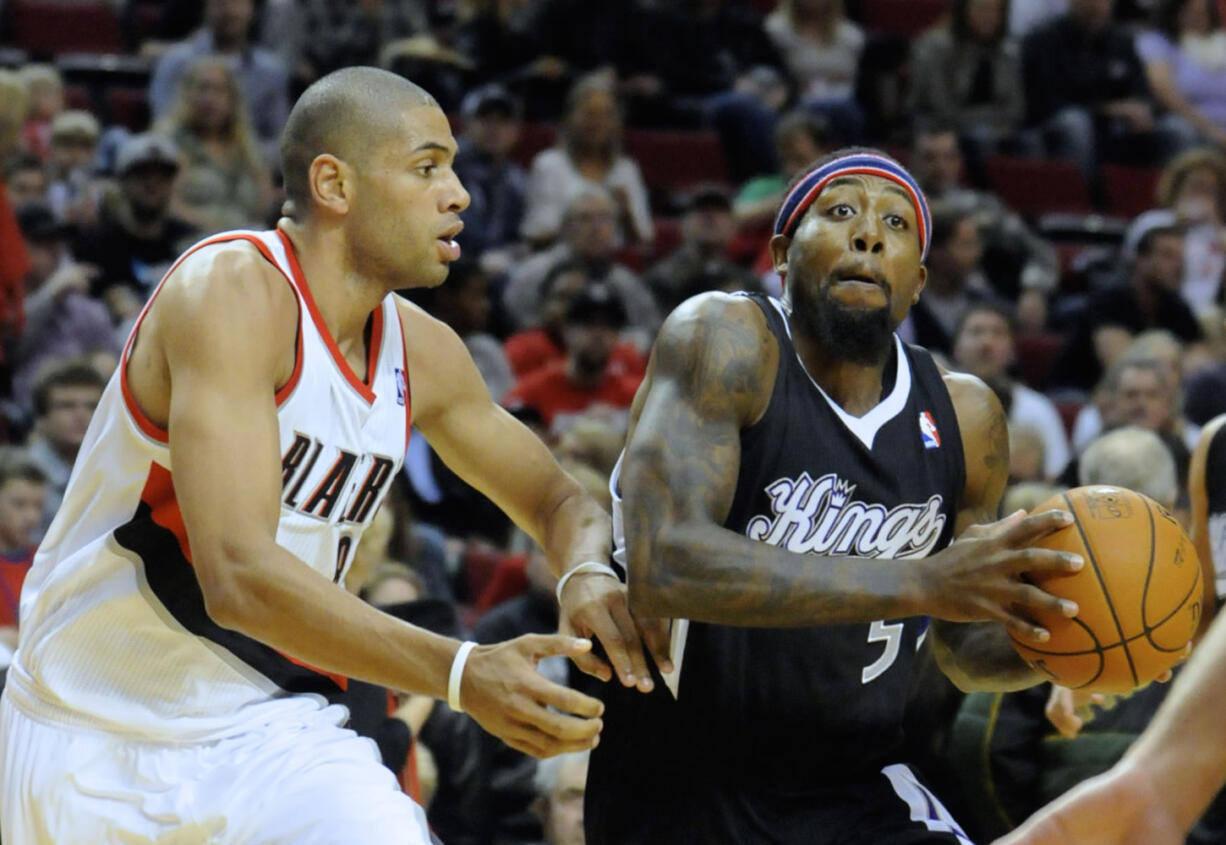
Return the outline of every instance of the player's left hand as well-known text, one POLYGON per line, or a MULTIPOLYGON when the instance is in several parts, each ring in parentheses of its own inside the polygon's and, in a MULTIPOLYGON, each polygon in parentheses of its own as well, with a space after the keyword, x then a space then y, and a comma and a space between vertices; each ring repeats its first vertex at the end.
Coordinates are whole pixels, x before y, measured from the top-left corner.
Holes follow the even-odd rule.
POLYGON ((1086 722, 1090 721, 1094 714, 1089 708, 1090 704, 1104 705, 1105 697, 1102 693, 1094 693, 1083 690, 1074 690, 1053 684, 1045 709, 1045 714, 1048 720, 1062 736, 1069 739, 1074 738, 1086 722))
POLYGON ((571 656, 580 670, 603 681, 610 680, 614 671, 624 686, 635 687, 643 692, 650 692, 654 686, 643 647, 644 643, 660 671, 665 674, 673 669, 668 654, 669 641, 667 623, 663 620, 637 620, 629 610, 627 588, 617 579, 603 573, 580 573, 570 579, 562 592, 560 612, 560 632, 572 636, 592 638, 600 640, 609 663, 590 652, 571 656))

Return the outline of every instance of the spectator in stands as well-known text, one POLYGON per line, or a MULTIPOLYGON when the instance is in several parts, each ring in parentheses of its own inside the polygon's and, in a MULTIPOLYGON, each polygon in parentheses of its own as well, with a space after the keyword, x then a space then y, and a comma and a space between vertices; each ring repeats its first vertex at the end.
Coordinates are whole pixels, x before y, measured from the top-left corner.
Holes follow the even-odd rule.
POLYGON ((179 107, 179 88, 199 58, 218 56, 234 76, 252 127, 265 148, 269 160, 275 159, 277 143, 289 111, 289 98, 287 72, 278 56, 250 42, 250 29, 254 14, 254 0, 206 0, 204 25, 194 36, 168 50, 157 63, 151 80, 149 93, 150 105, 155 120, 168 119, 179 107))
POLYGON ((866 39, 863 31, 845 16, 843 0, 781 0, 778 6, 765 20, 765 28, 783 59, 797 90, 800 104, 826 116, 835 135, 845 143, 859 143, 864 130, 864 113, 854 99, 857 68, 866 39))
POLYGON ((607 74, 592 74, 579 80, 570 91, 558 145, 539 153, 532 164, 528 185, 525 215, 520 234, 537 244, 551 242, 560 234, 566 209, 586 187, 604 186, 615 201, 615 230, 621 243, 651 243, 653 230, 647 192, 638 165, 621 151, 622 119, 612 78, 607 74))
POLYGON ((661 5, 659 22, 651 27, 648 34, 655 37, 651 48, 660 68, 662 88, 659 98, 671 104, 675 125, 689 125, 704 120, 719 133, 732 179, 739 182, 770 169, 773 152, 773 130, 776 114, 787 96, 783 62, 771 39, 767 36, 760 13, 730 0, 671 0, 661 5), (678 32, 685 32, 685 38, 676 38, 678 32))
POLYGON ((475 64, 471 77, 478 85, 498 80, 510 86, 525 101, 526 117, 535 120, 556 119, 564 93, 565 61, 555 56, 541 56, 534 35, 538 32, 530 20, 539 5, 518 0, 461 0, 455 5, 457 25, 450 43, 475 64), (528 96, 540 85, 547 91, 543 98, 528 96))
POLYGON ((1127 357, 1118 362, 1108 373, 1104 381, 1108 399, 1107 409, 1104 420, 1108 430, 1126 426, 1135 426, 1160 434, 1171 435, 1183 444, 1182 466, 1186 477, 1187 459, 1199 436, 1199 428, 1186 421, 1180 412, 1177 386, 1173 381, 1168 367, 1159 360, 1127 357))
POLYGON ((81 110, 70 110, 59 113, 50 126, 50 157, 48 166, 51 179, 47 192, 48 201, 57 218, 76 225, 89 225, 95 220, 103 191, 102 186, 93 176, 93 165, 100 133, 99 123, 91 113, 81 110))
POLYGON ((65 108, 63 81, 58 70, 51 64, 27 64, 17 72, 26 86, 28 98, 27 112, 22 134, 24 145, 28 151, 43 162, 50 158, 51 123, 65 108))
POLYGON ((90 365, 70 360, 49 367, 41 373, 33 391, 34 425, 27 442, 29 456, 47 478, 46 498, 39 527, 39 537, 45 533, 61 503, 73 464, 106 383, 105 379, 90 365))
POLYGON ((25 327, 16 350, 13 383, 14 397, 23 408, 28 408, 31 391, 41 369, 48 361, 87 355, 96 351, 118 352, 119 346, 107 308, 87 294, 97 269, 73 261, 68 249, 69 232, 65 224, 58 222, 47 206, 35 204, 21 207, 17 213, 30 261, 24 301, 25 327))
POLYGON ((17 628, 21 588, 32 563, 34 553, 41 536, 38 530, 43 513, 46 494, 46 478, 40 469, 21 451, 13 450, 0 457, 0 668, 6 668, 17 643, 17 628))
POLYGON ((984 251, 981 266, 992 288, 1003 298, 1016 302, 1019 326, 1026 331, 1041 331, 1046 320, 1047 298, 1059 280, 1059 262, 1055 251, 1049 243, 1035 234, 1020 216, 1010 210, 993 194, 968 188, 963 185, 964 161, 956 132, 950 127, 934 126, 916 131, 911 160, 912 171, 931 201, 943 200, 968 207, 976 222, 984 251))
MULTIPOLYGON (((28 267, 28 256, 14 210, 14 204, 10 202, 8 189, 0 190, 0 361, 7 359, 9 349, 19 335, 22 323, 22 301, 24 293, 24 280, 28 267)), ((26 88, 15 73, 0 69, 0 161, 6 161, 17 149, 26 109, 26 88)))
POLYGON ((805 109, 797 109, 787 113, 778 120, 774 132, 775 155, 779 165, 777 173, 756 177, 743 185, 735 198, 733 206, 734 216, 739 225, 748 229, 769 231, 787 188, 793 177, 831 149, 832 143, 828 120, 805 109))
POLYGON ((1144 64, 1148 81, 1158 105, 1166 111, 1160 123, 1174 132, 1185 145, 1206 141, 1220 146, 1226 143, 1226 34, 1222 31, 1218 7, 1214 0, 1159 0, 1153 7, 1153 28, 1137 36, 1136 48, 1144 64))
POLYGON ((134 316, 174 260, 197 236, 196 228, 170 212, 174 181, 179 170, 178 151, 169 139, 154 134, 142 134, 129 138, 118 152, 116 172, 119 190, 109 192, 104 202, 96 225, 80 234, 73 251, 78 260, 96 267, 98 272, 91 285, 92 294, 106 300, 114 322, 122 326, 134 316))
POLYGON ((224 230, 257 226, 264 216, 270 197, 270 179, 247 117, 237 77, 223 59, 206 57, 198 60, 185 73, 174 108, 158 123, 157 130, 176 144, 181 154, 182 166, 176 186, 173 206, 175 213, 207 234, 224 230))
POLYGON ((561 240, 551 248, 524 261, 513 270, 503 294, 503 304, 516 326, 525 328, 542 324, 542 285, 551 268, 573 259, 582 262, 590 278, 606 282, 616 289, 629 317, 629 326, 636 331, 639 348, 646 351, 660 323, 659 310, 650 292, 639 278, 623 265, 616 263, 618 207, 609 191, 600 185, 585 186, 570 200, 563 216, 561 240))
MULTIPOLYGON (((572 260, 560 263, 551 268, 540 288, 541 304, 541 321, 539 326, 512 334, 505 342, 505 352, 515 378, 519 379, 551 363, 563 361, 566 357, 565 336, 566 314, 573 300, 593 282, 585 265, 579 261, 572 260)), ((632 341, 619 341, 610 354, 609 369, 620 375, 641 376, 646 372, 647 358, 632 341)))
POLYGON ((1028 35, 1023 42, 1022 56, 1024 89, 1031 126, 1037 128, 1048 153, 1075 160, 1091 184, 1097 184, 1099 155, 1109 146, 1111 154, 1119 154, 1125 146, 1138 146, 1138 135, 1154 129, 1154 114, 1144 69, 1135 50, 1131 32, 1111 20, 1113 0, 1070 0, 1068 13, 1047 21, 1028 35))
POLYGON ((956 330, 953 349, 953 361, 956 366, 982 379, 999 395, 1006 396, 1008 418, 1011 425, 1030 427, 1037 432, 1043 445, 1044 458, 1040 475, 1047 480, 1056 478, 1064 468, 1070 458, 1067 434, 1059 412, 1048 397, 1013 378, 1008 371, 1015 359, 1014 333, 1015 329, 1011 311, 994 301, 973 304, 964 312, 956 330))
POLYGON ((972 145, 979 160, 996 151, 1004 140, 1021 128, 1025 107, 1021 83, 1020 46, 1007 35, 1007 0, 954 0, 948 24, 934 28, 916 41, 912 49, 911 106, 918 126, 954 126, 963 141, 972 145))
POLYGON ((30 202, 46 202, 48 183, 46 170, 40 159, 25 153, 19 153, 12 156, 4 166, 4 181, 9 201, 14 208, 30 202))
POLYGON ((962 317, 972 305, 994 298, 979 267, 982 250, 976 223, 968 209, 941 201, 932 204, 932 231, 929 255, 925 263, 928 272, 927 281, 918 301, 912 307, 899 331, 904 337, 934 352, 947 355, 952 351, 955 332, 962 317))
POLYGON ((501 343, 487 331, 491 307, 488 277, 476 261, 467 257, 452 263, 446 284, 433 288, 423 288, 405 292, 408 297, 422 306, 433 316, 450 326, 463 340, 494 400, 499 401, 515 382, 501 343))
POLYGON ((1091 293, 1054 367, 1052 379, 1057 385, 1088 391, 1097 383, 1105 368, 1117 360, 1136 334, 1151 328, 1167 329, 1183 342, 1198 341, 1201 336, 1200 326, 1179 291, 1183 273, 1183 231, 1174 227, 1153 227, 1140 238, 1128 278, 1091 293))
POLYGON ((1154 226, 1181 226, 1184 232, 1184 268, 1180 292, 1193 311, 1198 312, 1221 300, 1223 276, 1226 272, 1226 158, 1217 148, 1201 147, 1188 150, 1175 157, 1165 166, 1158 188, 1159 207, 1139 215, 1130 226, 1125 238, 1125 256, 1131 254, 1143 233, 1154 226))
POLYGON ((1042 434, 1032 426, 1027 424, 1017 424, 1010 422, 1008 426, 1009 438, 1009 457, 1010 461, 1009 480, 1010 484, 1042 482, 1047 478, 1045 468, 1047 462, 1046 447, 1042 434))
POLYGON ((728 260, 728 251, 736 232, 736 222, 732 214, 731 198, 725 190, 716 186, 707 186, 696 191, 690 196, 682 222, 682 243, 674 252, 660 261, 644 274, 644 280, 664 313, 669 312, 688 297, 709 289, 713 278, 732 277, 733 289, 760 290, 760 285, 755 275, 728 260))
POLYGON ((308 78, 315 79, 340 68, 355 65, 375 65, 379 63, 380 50, 391 41, 429 31, 429 23, 424 3, 387 1, 354 3, 346 0, 309 0, 297 6, 301 16, 304 36, 301 60, 309 67, 308 78))
POLYGON ((1009 32, 1012 37, 1020 39, 1039 26, 1051 19, 1068 12, 1069 0, 1017 0, 1010 4, 1009 17, 1009 32))
POLYGON ((478 256, 489 272, 504 272, 510 264, 512 247, 517 243, 524 213, 527 178, 522 168, 509 157, 519 138, 522 105, 503 85, 491 83, 471 91, 462 103, 464 129, 453 168, 470 195, 470 204, 462 214, 464 229, 458 239, 465 251, 478 256))
POLYGON ((610 285, 593 283, 585 287, 571 302, 566 312, 563 333, 567 358, 546 365, 519 379, 504 401, 508 406, 525 405, 536 409, 551 432, 556 434, 564 430, 576 415, 592 407, 607 407, 627 414, 642 377, 616 373, 610 366, 611 355, 626 320, 626 313, 615 289, 610 285))
POLYGON ((591 751, 584 751, 560 755, 540 762, 537 767, 536 784, 540 802, 540 812, 545 828, 544 845, 582 845, 585 841, 583 822, 583 809, 587 774, 591 751))

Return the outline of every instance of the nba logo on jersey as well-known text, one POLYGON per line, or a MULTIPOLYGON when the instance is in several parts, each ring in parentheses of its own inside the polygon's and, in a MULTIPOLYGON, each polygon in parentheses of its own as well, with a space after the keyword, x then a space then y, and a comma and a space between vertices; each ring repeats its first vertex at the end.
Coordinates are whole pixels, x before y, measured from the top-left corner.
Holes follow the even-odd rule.
POLYGON ((397 397, 397 403, 402 406, 406 405, 407 386, 404 371, 400 368, 394 368, 397 397))
POLYGON ((934 449, 939 448, 941 444, 939 431, 929 411, 922 411, 919 415, 919 425, 925 449, 934 449))

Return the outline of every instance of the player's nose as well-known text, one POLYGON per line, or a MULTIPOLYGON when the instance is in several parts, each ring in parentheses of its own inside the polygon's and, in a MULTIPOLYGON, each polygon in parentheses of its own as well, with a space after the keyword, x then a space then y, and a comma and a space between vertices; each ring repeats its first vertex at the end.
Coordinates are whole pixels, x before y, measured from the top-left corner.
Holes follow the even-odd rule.
POLYGON ((469 206, 471 199, 470 195, 453 171, 451 175, 451 182, 444 194, 444 211, 458 213, 463 211, 469 206))
POLYGON ((855 252, 879 254, 884 250, 885 239, 883 231, 879 221, 868 215, 862 215, 851 228, 851 249, 855 252))

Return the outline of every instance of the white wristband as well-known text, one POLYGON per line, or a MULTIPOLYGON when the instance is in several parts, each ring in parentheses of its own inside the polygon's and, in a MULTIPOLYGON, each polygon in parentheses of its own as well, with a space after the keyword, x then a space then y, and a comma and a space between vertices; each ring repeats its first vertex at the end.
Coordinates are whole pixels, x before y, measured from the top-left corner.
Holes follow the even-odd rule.
POLYGON ((460 702, 461 684, 464 668, 470 652, 478 645, 474 641, 464 641, 456 652, 451 668, 448 684, 448 705, 455 712, 460 713, 464 712, 460 702))
POLYGON ((555 591, 558 602, 561 604, 564 587, 571 577, 584 572, 596 572, 620 580, 616 571, 605 563, 593 561, 581 563, 568 571, 559 579, 555 591))

